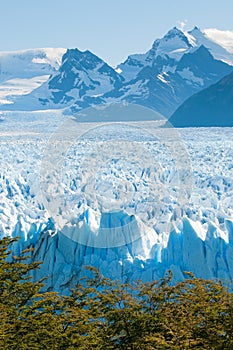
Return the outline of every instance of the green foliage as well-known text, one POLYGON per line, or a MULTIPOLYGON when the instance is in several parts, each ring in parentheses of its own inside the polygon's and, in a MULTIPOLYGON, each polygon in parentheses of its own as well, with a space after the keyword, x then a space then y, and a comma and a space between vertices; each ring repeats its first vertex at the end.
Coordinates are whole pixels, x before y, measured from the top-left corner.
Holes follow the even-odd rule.
POLYGON ((48 349, 53 343, 53 330, 59 338, 57 324, 57 312, 60 306, 61 300, 56 293, 47 293, 41 294, 40 290, 43 285, 41 281, 33 283, 29 274, 35 269, 39 268, 40 263, 29 263, 28 261, 30 250, 24 251, 21 257, 12 256, 12 252, 8 248, 16 239, 4 238, 0 243, 0 349, 48 349), (54 324, 57 326, 53 329, 54 324))
POLYGON ((53 292, 41 293, 42 281, 32 282, 30 277, 35 269, 39 268, 40 263, 30 263, 28 259, 31 251, 24 251, 20 257, 13 257, 9 247, 16 240, 5 237, 0 243, 0 349, 21 350, 57 349, 62 350, 91 350, 120 349, 124 350, 181 349, 233 349, 233 295, 220 283, 197 278, 188 272, 184 281, 172 285, 172 274, 168 273, 163 279, 146 283, 138 282, 132 285, 109 280, 93 268, 89 268, 89 274, 93 272, 93 278, 82 279, 70 296, 61 296, 53 292))

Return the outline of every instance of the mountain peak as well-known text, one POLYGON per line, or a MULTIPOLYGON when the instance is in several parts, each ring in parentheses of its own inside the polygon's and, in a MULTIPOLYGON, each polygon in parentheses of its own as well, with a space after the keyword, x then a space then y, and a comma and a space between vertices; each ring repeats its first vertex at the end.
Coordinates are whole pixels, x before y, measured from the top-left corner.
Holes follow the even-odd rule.
POLYGON ((194 26, 193 31, 195 30, 196 31, 200 31, 201 32, 200 28, 198 26, 194 26))
POLYGON ((194 26, 193 29, 189 30, 188 33, 190 35, 195 35, 193 36, 197 35, 201 35, 204 36, 204 35, 202 31, 198 26, 194 26))
POLYGON ((60 70, 64 70, 64 65, 66 68, 66 66, 71 64, 77 68, 78 69, 82 70, 83 68, 86 69, 94 69, 101 63, 103 63, 102 59, 101 59, 94 54, 88 50, 84 51, 80 51, 80 50, 76 48, 72 48, 67 50, 62 59, 62 64, 60 68, 60 70))
POLYGON ((63 62, 67 57, 71 58, 76 57, 74 58, 87 57, 85 58, 90 57, 95 58, 101 61, 103 61, 100 58, 90 51, 88 50, 82 51, 77 48, 70 48, 72 49, 67 49, 67 50, 63 57, 63 62))
POLYGON ((164 39, 171 39, 177 36, 181 37, 185 37, 185 35, 183 31, 175 26, 166 33, 168 34, 165 34, 164 39))
POLYGON ((171 29, 160 39, 155 40, 152 47, 150 51, 148 52, 150 57, 153 56, 153 57, 162 56, 166 55, 177 60, 179 60, 182 55, 188 50, 193 47, 192 42, 187 34, 180 29, 175 26, 171 29))
POLYGON ((81 51, 76 48, 71 48, 73 49, 67 49, 67 50, 63 56, 62 59, 62 63, 69 58, 76 57, 80 56, 82 53, 81 51))

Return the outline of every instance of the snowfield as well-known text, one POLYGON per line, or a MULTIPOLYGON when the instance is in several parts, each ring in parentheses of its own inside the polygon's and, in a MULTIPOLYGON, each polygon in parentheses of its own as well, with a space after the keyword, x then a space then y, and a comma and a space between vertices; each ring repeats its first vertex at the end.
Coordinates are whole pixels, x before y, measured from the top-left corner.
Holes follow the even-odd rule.
POLYGON ((49 79, 50 75, 56 71, 59 67, 61 65, 62 57, 67 50, 63 48, 43 48, 39 49, 31 49, 18 51, 0 52, 0 105, 4 104, 8 105, 13 104, 15 99, 23 95, 26 95, 38 88, 49 79))
POLYGON ((44 111, 35 113, 11 112, 5 114, 5 119, 0 125, 0 225, 1 235, 20 236, 20 242, 14 246, 17 251, 27 246, 36 247, 33 258, 43 261, 42 268, 34 277, 45 275, 49 277, 46 287, 66 292, 83 272, 83 266, 93 265, 102 270, 106 275, 114 278, 147 279, 162 277, 167 269, 172 269, 176 280, 183 279, 183 271, 192 271, 198 276, 231 280, 233 276, 233 137, 232 128, 189 128, 180 130, 160 128, 153 121, 94 124, 72 121, 63 116, 60 111, 44 111))

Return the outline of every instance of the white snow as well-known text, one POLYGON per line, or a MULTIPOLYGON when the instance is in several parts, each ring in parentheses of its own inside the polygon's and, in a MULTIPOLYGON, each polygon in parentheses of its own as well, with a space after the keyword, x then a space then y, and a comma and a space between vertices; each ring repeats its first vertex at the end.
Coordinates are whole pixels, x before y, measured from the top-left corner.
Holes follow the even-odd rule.
POLYGON ((177 37, 167 40, 161 39, 160 43, 157 49, 156 54, 158 56, 162 56, 167 55, 172 58, 173 58, 178 61, 183 55, 185 53, 189 51, 189 47, 187 45, 181 38, 177 37))
POLYGON ((189 68, 185 68, 181 71, 178 71, 178 74, 183 78, 191 82, 196 83, 201 86, 205 85, 204 84, 204 82, 202 78, 198 77, 196 77, 192 71, 191 72, 189 68))
POLYGON ((197 28, 194 28, 193 30, 188 33, 195 38, 196 45, 198 46, 203 45, 210 50, 211 53, 216 59, 221 60, 229 64, 233 65, 233 54, 227 50, 226 50, 225 46, 220 43, 219 41, 215 40, 214 36, 209 34, 208 30, 203 30, 203 31, 197 28))
POLYGON ((195 37, 190 34, 189 32, 185 31, 184 32, 184 33, 192 47, 196 47, 197 45, 197 43, 195 37))
POLYGON ((114 70, 119 74, 123 73, 122 72, 122 71, 119 67, 114 70))
POLYGON ((14 99, 14 97, 23 95, 28 94, 48 80, 49 76, 50 75, 41 75, 43 76, 38 76, 31 78, 26 79, 20 78, 16 78, 7 80, 1 83, 0 84, 0 99, 1 103, 13 103, 12 99, 14 99))
POLYGON ((48 80, 50 75, 57 71, 61 63, 62 57, 66 50, 62 48, 44 48, 40 49, 34 49, 6 52, 0 52, 0 104, 12 104, 16 98, 30 93, 39 87, 48 80))
POLYGON ((166 73, 163 72, 163 74, 158 74, 157 77, 159 80, 166 84, 168 84, 168 81, 165 79, 166 73))
POLYGON ((39 49, 31 49, 18 51, 0 52, 0 76, 1 80, 4 76, 11 76, 25 78, 34 76, 39 75, 38 72, 42 75, 48 74, 48 72, 51 73, 53 69, 57 70, 60 66, 62 57, 67 50, 64 48, 43 48, 39 49))
POLYGON ((208 38, 217 43, 226 49, 228 52, 233 53, 233 31, 225 30, 221 30, 214 28, 208 28, 203 30, 204 33, 208 38))

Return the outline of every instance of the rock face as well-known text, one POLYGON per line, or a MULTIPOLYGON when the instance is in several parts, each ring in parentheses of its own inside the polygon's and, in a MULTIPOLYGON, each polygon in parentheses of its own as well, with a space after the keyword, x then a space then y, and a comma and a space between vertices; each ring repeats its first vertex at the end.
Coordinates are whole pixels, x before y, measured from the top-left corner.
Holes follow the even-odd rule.
POLYGON ((233 72, 216 83, 189 98, 179 107, 171 117, 169 121, 176 127, 185 127, 194 126, 198 127, 200 126, 204 127, 209 126, 217 126, 226 127, 233 126, 233 72))
MULTIPOLYGON (((129 56, 126 61, 114 69, 108 65, 101 59, 89 51, 82 52, 77 49, 67 50, 63 57, 60 65, 49 71, 51 77, 46 76, 22 96, 11 94, 10 103, 5 104, 3 99, 1 108, 7 110, 30 110, 53 109, 65 109, 67 113, 73 113, 93 105, 98 105, 115 102, 121 102, 134 103, 151 108, 168 118, 187 98, 221 79, 232 71, 233 55, 221 46, 208 38, 206 34, 195 27, 191 32, 184 32, 174 27, 163 38, 155 40, 150 50, 144 54, 138 54, 129 56)), ((34 62, 41 63, 44 59, 35 58, 34 62)))

